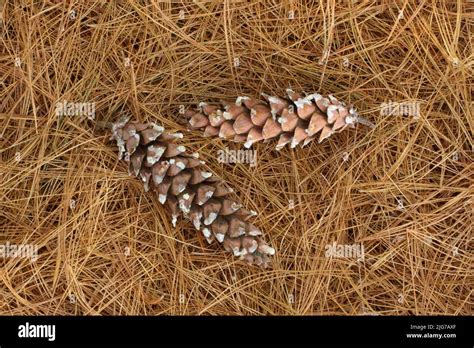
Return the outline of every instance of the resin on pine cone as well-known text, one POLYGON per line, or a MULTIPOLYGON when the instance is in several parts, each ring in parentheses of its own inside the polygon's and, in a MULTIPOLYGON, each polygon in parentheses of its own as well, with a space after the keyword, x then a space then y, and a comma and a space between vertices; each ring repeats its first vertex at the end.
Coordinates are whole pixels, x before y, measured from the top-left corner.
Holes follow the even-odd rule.
POLYGON ((179 215, 189 218, 196 229, 201 231, 209 244, 216 238, 229 251, 250 263, 266 267, 269 263, 269 256, 274 254, 275 250, 265 243, 258 228, 248 221, 256 213, 242 208, 240 204, 231 197, 232 189, 228 188, 222 180, 205 170, 203 161, 198 160, 198 153, 188 154, 184 146, 175 143, 175 139, 183 137, 182 133, 166 133, 163 127, 150 123, 143 123, 130 121, 125 117, 112 125, 112 136, 117 142, 119 150, 119 159, 124 159, 129 165, 129 174, 140 178, 144 184, 145 191, 153 191, 157 193, 159 202, 168 206, 172 215, 172 223, 175 227, 179 215))
POLYGON ((279 150, 289 143, 292 149, 299 144, 303 147, 316 138, 319 143, 336 133, 340 132, 348 127, 355 127, 356 122, 374 127, 370 122, 360 117, 352 106, 348 106, 331 95, 326 98, 318 94, 311 94, 304 96, 287 88, 288 97, 284 98, 262 94, 266 100, 266 102, 248 97, 238 97, 235 103, 221 102, 222 108, 202 102, 196 111, 188 109, 185 113, 191 129, 204 129, 204 136, 218 136, 224 138, 229 138, 236 142, 244 142, 247 148, 256 142, 273 140, 279 138, 275 149, 279 150))

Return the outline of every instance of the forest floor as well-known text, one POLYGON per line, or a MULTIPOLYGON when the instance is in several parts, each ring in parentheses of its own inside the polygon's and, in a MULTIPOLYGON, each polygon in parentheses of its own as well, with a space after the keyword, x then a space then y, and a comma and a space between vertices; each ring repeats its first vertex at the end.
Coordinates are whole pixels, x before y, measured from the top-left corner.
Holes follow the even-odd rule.
POLYGON ((377 5, 330 1, 321 2, 301 1, 264 2, 252 1, 141 2, 75 1, 5 1, 0 20, 0 253, 0 314, 172 315, 275 315, 318 314, 325 315, 473 315, 473 113, 473 3, 459 1, 415 2, 382 1, 377 5), (255 222, 276 251, 270 268, 251 267, 226 252, 218 243, 210 244, 183 218, 174 229, 168 213, 154 194, 144 192, 141 182, 128 176, 126 165, 117 159, 117 149, 107 132, 95 126, 95 121, 112 121, 127 112, 137 120, 160 123, 170 130, 186 133, 182 144, 201 153, 211 170, 229 183, 245 206, 258 212, 255 222), (204 101, 234 100, 237 96, 282 95, 288 89, 332 95, 356 106, 359 113, 377 126, 373 129, 361 125, 336 135, 320 144, 314 142, 303 148, 275 150, 273 142, 254 144, 256 162, 226 163, 218 159, 221 150, 242 150, 243 146, 218 139, 203 138, 201 132, 187 132, 180 110, 204 101), (57 115, 59 104, 75 105, 91 114, 57 115))

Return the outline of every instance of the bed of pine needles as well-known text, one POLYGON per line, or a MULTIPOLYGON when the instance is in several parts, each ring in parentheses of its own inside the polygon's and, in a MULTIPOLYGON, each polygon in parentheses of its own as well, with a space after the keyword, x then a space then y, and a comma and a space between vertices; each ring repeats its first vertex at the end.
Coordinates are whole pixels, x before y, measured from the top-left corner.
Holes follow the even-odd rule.
POLYGON ((37 245, 38 260, 10 256, 0 259, 0 314, 101 315, 308 315, 468 315, 473 313, 473 83, 473 4, 468 1, 385 1, 377 2, 325 1, 118 1, 1 1, 0 80, 0 243, 37 245), (174 229, 166 210, 152 193, 145 193, 141 183, 127 174, 126 165, 117 159, 117 147, 96 121, 112 121, 127 112, 135 119, 160 123, 172 131, 185 132, 184 146, 199 151, 211 170, 232 185, 245 206, 260 213, 255 221, 277 252, 270 269, 247 266, 215 243, 211 245, 183 218, 174 229), (375 129, 361 126, 334 136, 321 144, 314 142, 304 148, 274 150, 275 142, 255 144, 258 165, 219 163, 218 150, 244 147, 218 139, 201 138, 201 132, 187 132, 180 109, 204 101, 231 100, 241 95, 258 96, 262 92, 283 95, 289 86, 296 91, 327 93, 354 104, 361 115, 377 125, 375 129), (95 121, 80 116, 56 116, 57 102, 95 103, 95 121), (364 260, 348 257, 326 257, 326 245, 363 245, 364 260), (390 102, 419 104, 420 116, 398 114, 382 115, 382 104, 390 102))

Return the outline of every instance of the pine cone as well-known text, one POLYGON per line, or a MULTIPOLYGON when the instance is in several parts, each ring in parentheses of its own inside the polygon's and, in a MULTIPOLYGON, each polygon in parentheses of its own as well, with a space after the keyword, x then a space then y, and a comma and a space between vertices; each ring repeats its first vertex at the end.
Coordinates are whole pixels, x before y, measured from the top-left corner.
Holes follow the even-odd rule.
POLYGON ((262 140, 267 141, 279 137, 276 149, 279 150, 289 143, 292 149, 300 143, 302 147, 317 138, 319 143, 333 134, 340 132, 348 127, 355 127, 356 122, 374 127, 370 122, 360 117, 352 106, 347 106, 331 95, 326 98, 318 94, 311 94, 304 96, 287 88, 288 99, 262 94, 268 102, 266 102, 248 97, 238 97, 235 103, 221 102, 223 110, 217 106, 201 103, 196 111, 187 110, 185 114, 191 129, 204 129, 204 136, 218 136, 224 138, 230 138, 237 142, 245 142, 244 146, 248 148, 254 143, 262 140))
POLYGON ((232 189, 228 188, 221 179, 204 170, 203 161, 198 160, 198 153, 187 154, 184 146, 176 144, 174 140, 183 136, 181 133, 165 133, 164 128, 153 123, 147 124, 129 121, 125 116, 112 125, 112 136, 117 142, 119 150, 119 159, 124 158, 129 165, 129 174, 139 177, 144 183, 145 191, 151 190, 157 192, 159 202, 168 206, 171 211, 173 226, 176 226, 177 219, 180 214, 190 219, 197 230, 201 230, 204 236, 209 243, 216 239, 223 244, 225 249, 240 257, 249 263, 266 267, 269 263, 269 256, 274 254, 275 250, 266 244, 261 237, 262 233, 258 228, 248 221, 250 217, 255 216, 255 212, 244 209, 238 202, 231 198, 232 189))

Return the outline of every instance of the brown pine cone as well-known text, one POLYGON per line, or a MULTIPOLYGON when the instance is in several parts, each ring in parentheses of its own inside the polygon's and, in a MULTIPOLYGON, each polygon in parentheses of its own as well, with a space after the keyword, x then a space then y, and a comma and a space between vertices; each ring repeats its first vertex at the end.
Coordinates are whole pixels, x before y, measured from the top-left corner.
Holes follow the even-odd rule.
POLYGON ((230 138, 236 142, 244 142, 247 149, 254 143, 262 140, 267 141, 278 137, 277 150, 281 150, 288 143, 292 149, 299 144, 303 147, 316 138, 319 143, 333 134, 340 132, 348 127, 355 127, 356 122, 375 127, 370 122, 360 117, 352 106, 347 106, 331 95, 326 98, 318 94, 311 94, 304 96, 287 88, 288 98, 282 98, 263 94, 267 102, 247 97, 238 97, 235 103, 221 102, 223 108, 202 102, 196 111, 188 109, 185 113, 191 129, 204 129, 204 136, 218 136, 224 138, 230 138))
POLYGON ((112 138, 116 140, 119 150, 119 159, 124 159, 129 165, 129 174, 139 177, 144 183, 145 191, 154 191, 158 193, 159 202, 168 206, 171 212, 173 226, 176 226, 177 217, 181 214, 192 221, 195 228, 201 231, 209 243, 216 239, 223 244, 225 249, 249 263, 266 267, 270 262, 269 256, 274 254, 275 250, 266 244, 261 237, 262 233, 258 228, 248 221, 250 217, 255 216, 255 212, 246 210, 236 201, 231 197, 232 189, 228 188, 222 180, 204 169, 204 162, 199 160, 197 153, 188 154, 184 146, 175 143, 175 139, 183 137, 182 133, 165 133, 164 128, 152 123, 147 124, 131 121, 124 117, 112 125, 112 138))

